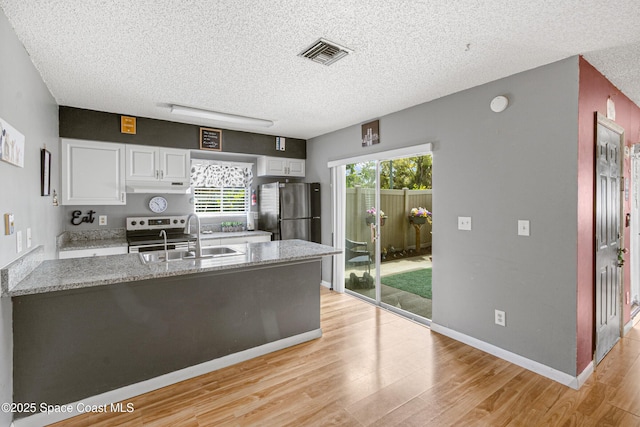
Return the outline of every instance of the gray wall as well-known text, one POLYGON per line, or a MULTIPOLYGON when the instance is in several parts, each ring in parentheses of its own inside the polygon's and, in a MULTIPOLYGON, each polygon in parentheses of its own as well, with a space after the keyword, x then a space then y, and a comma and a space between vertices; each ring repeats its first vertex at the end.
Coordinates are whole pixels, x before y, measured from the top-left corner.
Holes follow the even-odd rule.
MULTIPOLYGON (((381 144, 363 149, 360 145, 360 126, 356 125, 308 141, 307 179, 329 184, 327 161, 430 142, 434 143, 433 192, 433 322, 572 375, 576 374, 577 185, 578 58, 574 57, 464 91, 380 118, 381 144), (497 115, 488 108, 491 98, 505 94, 512 102, 506 111, 497 115), (517 219, 531 220, 531 237, 517 237, 517 219), (472 216, 473 231, 457 231, 457 216, 472 216), (507 328, 494 325, 494 309, 506 311, 507 328)), ((331 242, 330 195, 325 191, 323 195, 323 243, 331 242)), ((323 263, 323 280, 331 280, 330 262, 323 263)))
MULTIPOLYGON (((58 137, 58 107, 14 32, 4 13, 0 10, 0 57, 4 59, 0 73, 0 116, 25 136, 25 168, 20 168, 0 161, 0 181, 2 185, 0 192, 0 214, 11 213, 15 215, 16 229, 23 232, 23 253, 17 254, 16 249, 16 235, 4 236, 4 224, 0 233, 0 267, 7 265, 26 252, 26 227, 32 228, 32 247, 44 244, 46 257, 55 257, 55 237, 62 229, 62 209, 53 207, 51 197, 40 197, 40 150, 45 144, 52 156, 51 187, 59 191, 60 185, 58 163, 59 158, 58 137)), ((0 402, 12 402, 12 374, 11 309, 11 300, 3 297, 0 301, 0 402)), ((0 425, 10 425, 11 415, 0 412, 0 425)))

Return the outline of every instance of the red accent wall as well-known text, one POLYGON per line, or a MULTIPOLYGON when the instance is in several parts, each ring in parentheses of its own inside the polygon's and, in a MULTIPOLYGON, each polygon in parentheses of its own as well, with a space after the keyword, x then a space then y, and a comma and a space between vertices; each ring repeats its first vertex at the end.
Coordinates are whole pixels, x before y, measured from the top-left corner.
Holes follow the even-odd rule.
MULTIPOLYGON (((625 146, 630 146, 640 142, 640 108, 631 101, 596 69, 581 56, 579 63, 578 132, 578 224, 577 317, 577 374, 581 373, 593 359, 593 354, 595 347, 595 321, 594 237, 595 233, 594 216, 594 203, 595 183, 594 179, 595 139, 595 111, 606 116, 606 102, 610 96, 615 103, 616 117, 615 122, 625 129, 625 146)), ((629 261, 624 266, 624 295, 630 291, 630 278, 629 261)), ((624 298, 623 303, 623 323, 630 321, 630 307, 624 298)), ((630 159, 624 158, 624 176, 630 179, 630 159)), ((624 246, 629 247, 629 228, 625 227, 624 246)), ((624 213, 630 213, 630 199, 624 203, 624 213)))

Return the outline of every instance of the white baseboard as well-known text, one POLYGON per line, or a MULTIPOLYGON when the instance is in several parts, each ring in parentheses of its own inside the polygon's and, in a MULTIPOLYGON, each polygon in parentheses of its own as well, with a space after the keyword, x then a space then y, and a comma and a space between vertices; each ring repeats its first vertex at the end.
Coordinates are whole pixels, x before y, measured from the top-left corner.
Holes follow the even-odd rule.
POLYGON ((636 314, 627 324, 625 324, 623 331, 623 336, 625 336, 639 321, 640 323, 640 314, 636 314))
POLYGON ((581 387, 594 370, 593 362, 590 363, 581 374, 575 377, 540 363, 529 359, 501 348, 432 322, 431 325, 431 330, 466 344, 538 374, 577 390, 581 387))
POLYGON ((70 412, 61 413, 57 412, 47 413, 38 413, 27 417, 13 420, 12 427, 38 427, 57 422, 82 414, 82 408, 89 406, 102 406, 109 410, 111 404, 115 403, 201 375, 276 351, 322 337, 322 329, 317 329, 304 333, 283 339, 209 361, 114 390, 98 395, 89 397, 82 400, 64 405, 73 408, 70 412))
MULTIPOLYGON (((625 336, 633 327, 637 321, 634 321, 634 319, 631 319, 629 322, 624 325, 623 332, 623 336, 625 336)), ((640 316, 638 316, 636 317, 640 317, 640 316)))
POLYGON ((332 284, 331 283, 324 280, 322 280, 321 283, 321 285, 325 287, 330 289, 332 286, 332 284))

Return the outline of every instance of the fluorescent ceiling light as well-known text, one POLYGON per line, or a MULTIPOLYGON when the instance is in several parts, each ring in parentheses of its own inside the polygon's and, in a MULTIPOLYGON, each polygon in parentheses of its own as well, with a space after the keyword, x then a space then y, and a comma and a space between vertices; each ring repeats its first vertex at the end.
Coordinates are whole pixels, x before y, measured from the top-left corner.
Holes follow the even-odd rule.
POLYGON ((269 120, 242 116, 206 110, 182 106, 176 105, 171 105, 171 113, 181 115, 201 118, 232 123, 257 126, 270 127, 275 123, 269 120))

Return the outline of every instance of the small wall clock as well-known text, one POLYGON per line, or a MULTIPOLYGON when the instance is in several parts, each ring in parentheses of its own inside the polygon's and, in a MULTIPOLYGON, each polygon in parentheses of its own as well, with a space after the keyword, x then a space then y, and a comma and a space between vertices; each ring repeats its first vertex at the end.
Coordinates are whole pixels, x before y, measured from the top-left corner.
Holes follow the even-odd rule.
POLYGON ((168 203, 166 199, 164 197, 160 196, 156 196, 149 200, 149 208, 152 212, 156 213, 160 213, 164 212, 167 208, 168 207, 168 203))

